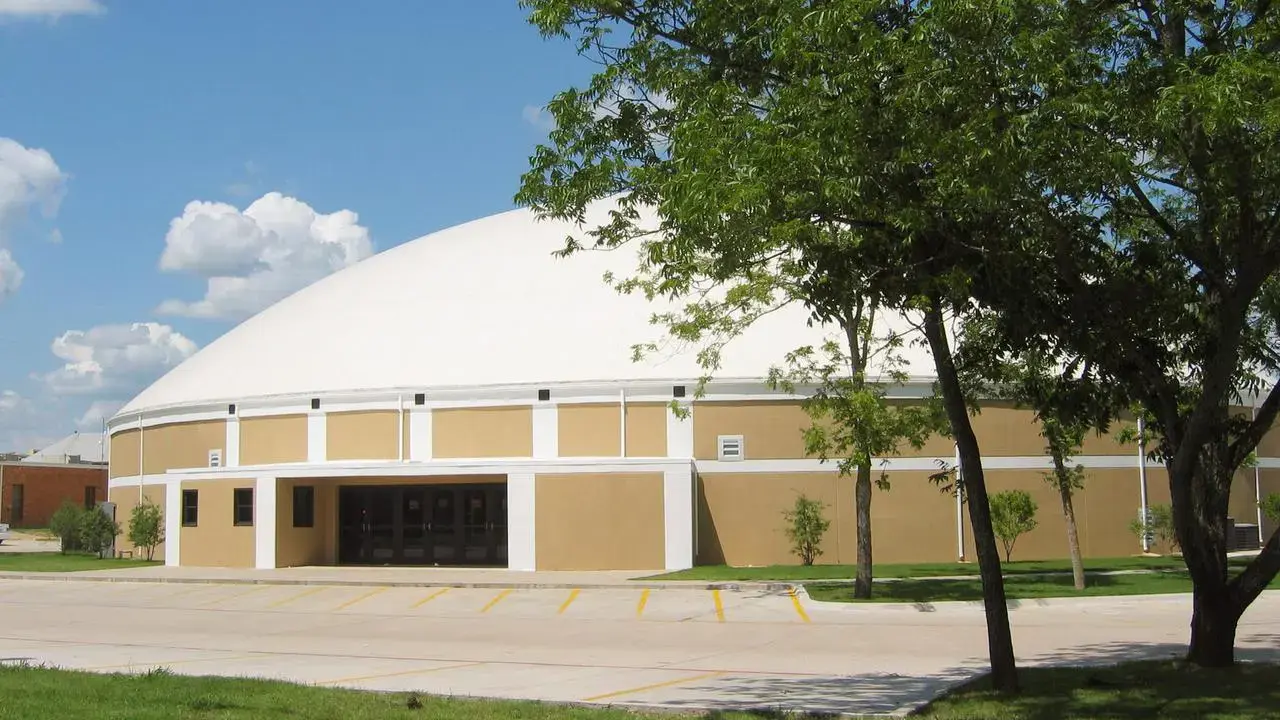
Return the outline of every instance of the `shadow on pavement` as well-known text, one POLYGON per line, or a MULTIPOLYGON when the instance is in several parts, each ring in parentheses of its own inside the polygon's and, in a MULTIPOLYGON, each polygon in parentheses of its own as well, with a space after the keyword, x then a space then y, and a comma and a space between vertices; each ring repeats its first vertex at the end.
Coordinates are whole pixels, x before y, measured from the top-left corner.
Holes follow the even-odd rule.
POLYGON ((934 675, 915 677, 890 674, 868 674, 817 678, 807 677, 739 676, 709 680, 665 690, 653 699, 638 697, 636 703, 676 710, 747 711, 765 717, 795 716, 797 712, 812 716, 833 716, 839 714, 881 714, 918 706, 951 687, 968 680, 983 670, 981 665, 968 668, 957 668, 934 675))

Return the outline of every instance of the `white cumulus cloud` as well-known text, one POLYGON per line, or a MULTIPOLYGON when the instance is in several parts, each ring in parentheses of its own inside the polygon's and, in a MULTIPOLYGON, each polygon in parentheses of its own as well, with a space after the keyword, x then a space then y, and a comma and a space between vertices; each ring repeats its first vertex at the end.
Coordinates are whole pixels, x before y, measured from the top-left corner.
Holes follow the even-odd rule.
POLYGON ((0 0, 0 18, 8 17, 27 18, 45 17, 54 19, 66 15, 95 15, 105 12, 105 7, 97 0, 0 0))
MULTIPOLYGON (((26 147, 11 138, 0 137, 0 300, 16 292, 23 280, 23 271, 7 247, 10 231, 36 207, 45 218, 55 217, 64 195, 66 177, 49 152, 43 149, 26 147)), ((0 16, 3 12, 5 0, 0 0, 0 16)))
POLYGON ((547 131, 555 130, 556 124, 554 117, 549 111, 544 108, 532 105, 525 105, 522 110, 522 118, 529 124, 540 130, 547 131))
POLYGON ((156 311, 165 314, 221 319, 243 319, 327 275, 373 255, 373 246, 369 231, 358 223, 358 214, 346 209, 327 214, 317 212, 306 203, 274 191, 259 198, 242 211, 226 203, 198 201, 189 202, 182 215, 171 222, 159 266, 163 271, 192 273, 207 282, 205 297, 198 301, 165 300, 156 311))
POLYGON ((98 326, 86 331, 69 330, 54 340, 51 347, 53 354, 65 362, 63 366, 43 376, 44 383, 56 394, 78 394, 97 393, 115 390, 136 390, 193 354, 197 348, 194 342, 164 324, 149 322, 98 326))
POLYGON ((9 250, 0 248, 0 301, 16 292, 20 287, 24 277, 24 273, 19 265, 13 259, 9 250))
POLYGON ((105 421, 114 416, 125 403, 118 400, 95 400, 90 405, 76 422, 77 429, 84 430, 99 430, 105 421))

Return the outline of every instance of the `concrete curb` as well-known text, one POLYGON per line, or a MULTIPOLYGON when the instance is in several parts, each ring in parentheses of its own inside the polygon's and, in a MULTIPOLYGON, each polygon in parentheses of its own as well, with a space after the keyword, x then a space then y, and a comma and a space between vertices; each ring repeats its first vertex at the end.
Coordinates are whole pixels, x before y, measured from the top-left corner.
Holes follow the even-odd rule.
POLYGON ((591 589, 596 590, 643 589, 668 589, 777 592, 784 593, 802 589, 800 585, 783 582, 656 582, 598 583, 467 581, 324 579, 315 578, 175 577, 150 577, 95 575, 82 575, 71 573, 26 573, 0 572, 0 580, 74 582, 134 583, 149 584, 206 584, 355 587, 503 589, 591 589))

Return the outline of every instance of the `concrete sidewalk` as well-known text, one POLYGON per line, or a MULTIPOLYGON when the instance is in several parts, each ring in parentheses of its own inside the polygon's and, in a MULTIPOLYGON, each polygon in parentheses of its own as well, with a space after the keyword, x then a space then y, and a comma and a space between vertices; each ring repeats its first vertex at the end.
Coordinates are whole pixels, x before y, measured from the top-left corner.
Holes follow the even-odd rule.
POLYGON ((174 567, 159 566, 60 573, 0 572, 0 580, 69 581, 152 583, 191 583, 399 587, 424 587, 550 589, 686 589, 787 591, 800 584, 787 582, 689 581, 660 581, 639 579, 666 572, 662 570, 642 571, 517 571, 485 568, 337 567, 318 566, 263 570, 249 569, 174 567))

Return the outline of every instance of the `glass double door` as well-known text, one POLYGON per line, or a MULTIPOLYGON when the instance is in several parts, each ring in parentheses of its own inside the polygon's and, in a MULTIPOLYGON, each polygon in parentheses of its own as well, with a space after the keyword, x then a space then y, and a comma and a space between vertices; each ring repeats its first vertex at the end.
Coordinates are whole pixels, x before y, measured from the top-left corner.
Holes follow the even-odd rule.
POLYGON ((339 562, 346 564, 422 565, 507 565, 507 494, 505 484, 468 484, 464 485, 385 486, 342 487, 339 491, 339 562))

